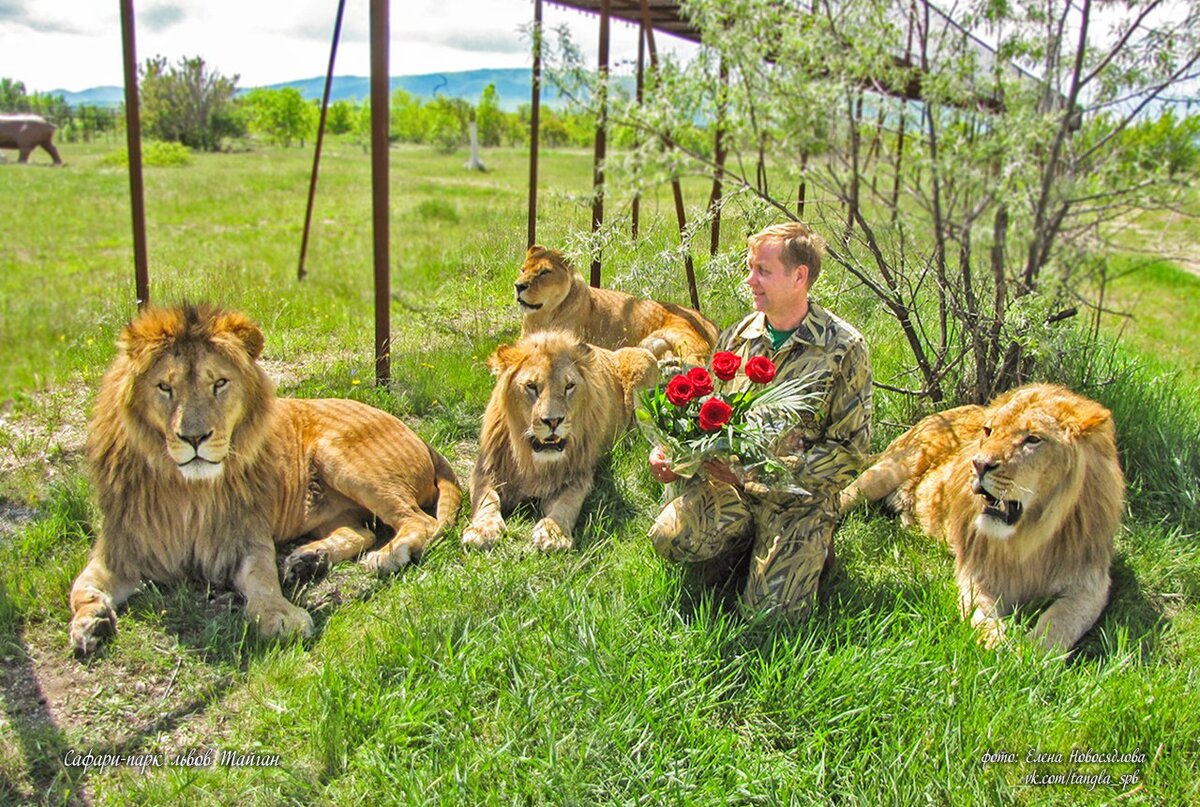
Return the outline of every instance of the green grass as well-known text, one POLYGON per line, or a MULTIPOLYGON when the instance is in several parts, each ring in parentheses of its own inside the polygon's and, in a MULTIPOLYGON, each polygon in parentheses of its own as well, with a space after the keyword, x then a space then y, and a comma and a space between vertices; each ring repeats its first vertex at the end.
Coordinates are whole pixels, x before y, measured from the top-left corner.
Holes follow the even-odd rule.
MULTIPOLYGON (((874 513, 853 514, 838 532, 839 561, 814 618, 795 628, 759 624, 683 586, 680 569, 657 558, 645 538, 660 491, 645 469, 645 445, 631 436, 606 461, 580 519, 577 552, 545 557, 528 548, 534 515, 518 512, 510 535, 491 553, 464 552, 458 541, 465 516, 417 564, 384 581, 346 563, 300 596, 317 618, 318 636, 304 644, 263 643, 246 630, 236 596, 198 584, 144 588, 120 613, 120 632, 95 659, 77 662, 66 648, 67 591, 86 558, 96 519, 78 450, 85 415, 121 324, 134 312, 125 175, 102 164, 112 146, 71 147, 62 171, 10 166, 0 171, 0 195, 58 215, 35 217, 6 205, 0 216, 0 402, 10 401, 0 420, 0 506, 35 506, 37 515, 0 540, 0 802, 220 803, 360 803, 1109 803, 1185 804, 1200 800, 1194 766, 1200 747, 1196 661, 1200 647, 1200 506, 1200 418, 1195 395, 1197 286, 1165 266, 1116 283, 1149 298, 1106 367, 1119 381, 1086 388, 1114 410, 1130 493, 1130 516, 1118 537, 1112 602, 1071 663, 1047 659, 1021 643, 997 653, 983 650, 957 615, 950 557, 938 545, 874 513), (278 755, 277 767, 167 767, 165 754, 215 749, 278 755), (160 767, 86 770, 62 762, 71 751, 162 754, 160 767), (1025 762, 1029 750, 1068 755, 1073 748, 1144 754, 1142 764, 1082 765, 1025 762), (1111 774, 1113 786, 1025 785, 1025 776, 1111 774), (986 752, 1009 752, 1015 761, 983 764, 986 752)), ((146 170, 152 295, 158 301, 205 297, 248 310, 266 330, 266 358, 285 395, 355 397, 396 413, 451 459, 466 479, 491 383, 485 357, 520 330, 510 285, 525 248, 525 154, 489 151, 486 175, 462 171, 463 157, 408 147, 392 150, 393 386, 373 386, 369 166, 359 148, 334 141, 326 153, 305 282, 294 280, 310 155, 297 149, 196 156, 189 166, 146 170)), ((606 249, 606 282, 686 300, 669 188, 643 198, 643 241, 616 235, 606 249)), ((590 154, 544 151, 539 240, 561 246, 590 224, 590 154)), ((893 381, 906 359, 886 316, 835 267, 821 277, 820 297, 868 333, 877 377, 893 381)), ((706 311, 726 322, 744 307, 733 277, 695 250, 706 311)), ((877 392, 878 447, 911 416, 906 400, 877 392)), ((629 199, 618 189, 607 203, 608 220, 627 224, 629 199)), ((690 177, 684 188, 692 216, 707 197, 707 183, 690 177)), ((722 230, 734 250, 745 227, 732 218, 722 230)), ((1079 386, 1073 363, 1067 355, 1059 374, 1079 386)))

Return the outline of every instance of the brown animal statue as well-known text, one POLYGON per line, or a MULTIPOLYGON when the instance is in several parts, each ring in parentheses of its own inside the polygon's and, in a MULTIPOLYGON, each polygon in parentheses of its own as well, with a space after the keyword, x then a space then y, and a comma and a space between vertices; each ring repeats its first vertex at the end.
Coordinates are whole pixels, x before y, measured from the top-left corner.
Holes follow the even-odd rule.
POLYGON ((516 298, 523 313, 522 336, 548 330, 567 330, 585 342, 612 350, 637 346, 650 350, 657 359, 674 358, 690 364, 705 365, 720 333, 714 324, 695 310, 674 304, 641 299, 617 290, 592 288, 578 271, 569 264, 562 252, 539 245, 530 247, 515 284, 516 298))
POLYGON ((36 147, 40 147, 48 152, 56 165, 62 165, 63 161, 52 140, 56 127, 40 116, 29 114, 0 114, 0 149, 15 149, 19 151, 18 163, 27 163, 30 155, 36 147))
POLYGON ((260 329, 244 315, 202 304, 143 311, 121 332, 118 355, 102 381, 87 439, 88 460, 103 520, 90 560, 71 588, 70 644, 81 654, 90 652, 116 625, 115 608, 132 594, 142 580, 169 581, 189 577, 233 587, 245 597, 248 617, 266 637, 312 633, 312 617, 283 596, 276 563, 276 544, 304 536, 312 539, 288 556, 285 578, 301 580, 318 569, 365 552, 376 540, 366 523, 374 517, 395 530, 394 538, 362 559, 370 570, 388 574, 420 555, 426 544, 454 520, 462 495, 448 462, 393 415, 351 400, 276 399, 273 386, 257 360, 265 342, 260 329))

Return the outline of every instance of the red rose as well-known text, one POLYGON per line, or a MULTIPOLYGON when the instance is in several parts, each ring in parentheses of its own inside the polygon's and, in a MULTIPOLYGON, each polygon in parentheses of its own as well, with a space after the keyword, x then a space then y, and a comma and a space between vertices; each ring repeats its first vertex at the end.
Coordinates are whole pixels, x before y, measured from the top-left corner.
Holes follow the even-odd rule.
POLYGON ((720 379, 724 381, 732 380, 741 364, 741 357, 731 352, 723 351, 715 353, 712 359, 712 365, 713 373, 720 379))
POLYGON ((695 396, 695 392, 691 381, 684 375, 678 375, 671 379, 666 388, 666 395, 669 401, 676 406, 681 407, 685 406, 693 400, 695 396))
POLYGON ((692 385, 694 398, 698 398, 710 394, 713 390, 713 380, 707 371, 701 367, 695 367, 688 371, 686 376, 688 380, 692 385))
POLYGON ((755 356, 746 363, 746 375, 753 383, 765 384, 769 382, 775 377, 776 369, 774 365, 769 359, 764 356, 755 356))
POLYGON ((699 425, 702 430, 708 432, 719 430, 729 422, 732 414, 732 407, 722 399, 713 397, 704 402, 699 411, 699 425))

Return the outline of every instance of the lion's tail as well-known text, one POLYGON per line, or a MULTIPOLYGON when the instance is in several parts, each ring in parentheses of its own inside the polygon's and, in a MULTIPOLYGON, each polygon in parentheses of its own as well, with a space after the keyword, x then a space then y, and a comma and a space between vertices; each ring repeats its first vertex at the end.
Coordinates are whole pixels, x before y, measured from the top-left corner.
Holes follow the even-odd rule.
POLYGON ((438 491, 436 510, 437 529, 434 537, 440 535, 455 522, 463 496, 454 472, 448 462, 437 450, 429 448, 435 471, 435 485, 438 491))

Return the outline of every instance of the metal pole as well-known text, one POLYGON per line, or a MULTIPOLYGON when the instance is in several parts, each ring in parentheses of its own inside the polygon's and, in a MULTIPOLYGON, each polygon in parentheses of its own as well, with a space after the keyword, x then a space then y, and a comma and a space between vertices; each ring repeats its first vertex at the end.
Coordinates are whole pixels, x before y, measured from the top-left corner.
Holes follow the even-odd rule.
POLYGON ((540 134, 539 126, 540 110, 541 60, 542 32, 542 0, 535 0, 533 38, 533 64, 531 110, 530 171, 528 209, 528 226, 527 247, 533 246, 536 242, 537 199, 539 142, 540 134))
POLYGON ((135 18, 132 0, 121 0, 120 5, 124 59, 126 121, 135 273, 136 298, 139 309, 147 305, 150 301, 145 222, 144 189, 142 169, 137 61, 136 52, 135 18))
MULTIPOLYGON (((641 0, 641 14, 642 24, 646 32, 647 47, 649 55, 652 73, 657 70, 657 54, 653 28, 649 6, 647 0, 641 0)), ((686 214, 684 206, 680 181, 677 175, 672 175, 672 188, 678 225, 682 242, 686 227, 686 214)), ((684 253, 685 270, 689 288, 690 301, 696 310, 700 310, 699 300, 693 260, 689 250, 684 253)), ((670 138, 665 138, 667 149, 673 149, 674 145, 670 138)))
POLYGON ((390 380, 390 292, 389 259, 389 160, 388 145, 389 123, 389 0, 370 0, 370 25, 371 79, 370 85, 374 266, 375 306, 375 350, 376 384, 387 385, 390 380))
MULTIPOLYGON (((603 226, 604 210, 604 186, 605 182, 603 162, 606 156, 607 100, 607 89, 609 61, 610 0, 602 0, 601 5, 599 41, 599 66, 598 71, 600 108, 595 139, 593 182, 593 206, 591 230, 594 236, 603 226)), ((591 287, 601 286, 601 254, 597 246, 591 265, 591 287)))
MULTIPOLYGON (((646 36, 645 31, 645 23, 643 19, 639 24, 636 88, 636 99, 640 110, 644 101, 644 73, 646 36)), ((635 242, 638 238, 639 230, 640 194, 635 192, 631 208, 631 237, 635 242)), ((635 150, 640 144, 640 135, 635 131, 635 150)))
POLYGON ((331 50, 322 100, 307 202, 298 270, 298 280, 303 280, 306 276, 305 263, 311 225, 317 182, 328 108, 337 50, 344 13, 346 0, 339 0, 334 31, 331 46, 331 50))

